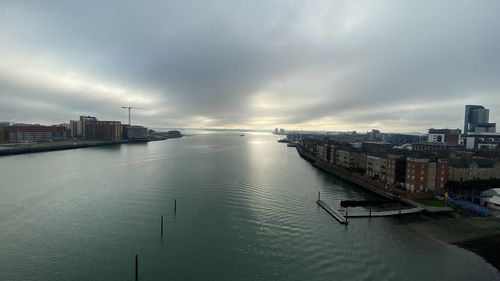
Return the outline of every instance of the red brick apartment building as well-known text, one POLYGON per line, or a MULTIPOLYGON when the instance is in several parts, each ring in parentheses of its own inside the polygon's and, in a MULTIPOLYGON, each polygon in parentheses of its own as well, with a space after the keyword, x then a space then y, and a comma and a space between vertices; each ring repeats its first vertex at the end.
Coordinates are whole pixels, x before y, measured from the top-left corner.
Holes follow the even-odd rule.
POLYGON ((448 160, 439 158, 428 158, 408 157, 406 164, 406 173, 405 188, 414 192, 430 192, 439 193, 443 192, 449 176, 448 165, 448 160))

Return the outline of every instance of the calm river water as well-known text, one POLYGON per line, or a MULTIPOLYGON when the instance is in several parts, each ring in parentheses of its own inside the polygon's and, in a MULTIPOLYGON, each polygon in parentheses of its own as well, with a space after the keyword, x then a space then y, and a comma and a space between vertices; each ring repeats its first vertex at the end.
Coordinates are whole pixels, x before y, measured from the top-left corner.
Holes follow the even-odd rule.
POLYGON ((359 199, 374 198, 371 194, 316 169, 298 156, 296 150, 276 141, 278 137, 268 134, 247 133, 243 138, 236 134, 213 133, 195 135, 167 141, 93 148, 5 157, 0 158, 0 280, 134 280, 134 256, 139 254, 139 280, 434 280, 500 280, 498 271, 478 256, 460 248, 435 241, 411 231, 396 218, 352 219, 348 226, 341 225, 314 203, 318 191, 322 191, 322 199, 337 207, 340 199, 359 199), (163 213, 165 220, 165 235, 160 237, 160 217, 163 213), (177 214, 173 212, 174 199, 177 199, 177 214))

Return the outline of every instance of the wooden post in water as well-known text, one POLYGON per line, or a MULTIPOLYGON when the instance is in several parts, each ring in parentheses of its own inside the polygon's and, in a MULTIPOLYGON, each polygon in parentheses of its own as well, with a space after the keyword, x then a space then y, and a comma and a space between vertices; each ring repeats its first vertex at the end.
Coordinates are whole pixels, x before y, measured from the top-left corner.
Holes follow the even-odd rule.
POLYGON ((164 228, 163 223, 163 215, 161 215, 161 236, 163 236, 163 232, 164 228))
POLYGON ((174 214, 176 214, 176 204, 177 206, 176 202, 176 198, 174 201, 174 214))
POLYGON ((402 206, 400 204, 399 215, 401 215, 402 206))
POLYGON ((320 199, 320 191, 318 191, 318 202, 320 199))
POLYGON ((138 255, 136 255, 135 258, 135 280, 138 280, 138 255))
POLYGON ((370 206, 369 211, 369 216, 371 219, 372 213, 372 209, 370 206))

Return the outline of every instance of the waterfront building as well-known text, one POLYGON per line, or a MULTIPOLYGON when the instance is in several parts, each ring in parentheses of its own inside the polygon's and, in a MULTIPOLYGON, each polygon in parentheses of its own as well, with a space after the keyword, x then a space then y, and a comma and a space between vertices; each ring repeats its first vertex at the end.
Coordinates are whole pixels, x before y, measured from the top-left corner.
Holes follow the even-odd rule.
POLYGON ((122 138, 122 127, 120 121, 99 121, 96 117, 88 116, 80 116, 79 120, 71 120, 69 124, 69 129, 71 137, 75 138, 79 138, 93 140, 102 140, 117 141, 122 138))
POLYGON ((142 126, 138 126, 122 125, 122 138, 125 139, 131 140, 148 139, 148 128, 142 126))
POLYGON ((168 131, 168 134, 169 138, 181 138, 182 136, 181 132, 176 130, 170 130, 172 131, 168 131))
POLYGON ((367 165, 366 170, 367 175, 375 179, 385 182, 387 181, 387 168, 388 160, 386 156, 378 155, 379 156, 371 155, 367 155, 366 158, 367 165))
POLYGON ((329 162, 330 160, 330 146, 325 144, 326 145, 318 145, 317 147, 318 155, 318 159, 323 162, 329 162))
POLYGON ((81 120, 70 120, 69 127, 70 136, 74 138, 77 138, 82 137, 82 124, 81 120))
POLYGON ((337 166, 337 153, 338 145, 334 143, 333 143, 331 144, 330 145, 330 156, 329 163, 335 166, 337 166))
POLYGON ((323 162, 326 161, 327 154, 326 151, 326 145, 318 145, 316 149, 317 151, 317 156, 318 160, 323 162))
POLYGON ((444 190, 445 185, 448 181, 449 172, 448 167, 448 159, 442 158, 437 158, 422 156, 407 157, 405 186, 407 190, 414 192, 432 192, 435 194, 441 194, 444 190))
POLYGON ((122 135, 121 128, 121 121, 100 121, 89 119, 91 120, 86 120, 83 124, 83 130, 85 139, 100 140, 108 140, 115 141, 120 140, 122 135))
POLYGON ((360 149, 357 149, 352 146, 353 145, 345 144, 336 145, 334 157, 337 158, 333 161, 336 166, 346 169, 355 170, 359 170, 365 172, 367 167, 366 156, 366 152, 360 149))
POLYGON ((354 149, 355 150, 351 151, 351 154, 354 160, 353 162, 354 164, 354 169, 365 172, 366 171, 367 163, 367 152, 361 149, 354 149))
POLYGON ((470 133, 492 133, 496 132, 496 123, 489 123, 489 109, 487 109, 481 105, 465 105, 464 128, 464 134, 466 135, 470 133))
POLYGON ((449 180, 458 182, 474 180, 486 180, 495 178, 500 179, 500 159, 476 158, 469 159, 455 158, 451 158, 449 161, 449 180))
POLYGON ((40 125, 16 124, 6 128, 9 142, 18 143, 31 143, 42 142, 61 141, 67 139, 67 131, 66 127, 62 126, 44 126, 40 125))
POLYGON ((406 170, 406 156, 398 154, 387 154, 387 183, 391 185, 395 185, 399 186, 405 184, 406 170))
MULTIPOLYGON (((93 122, 97 122, 97 118, 96 117, 88 116, 80 116, 80 136, 83 138, 92 138, 87 136, 88 123, 93 122)), ((89 136, 95 135, 95 132, 89 132, 89 136)))
POLYGON ((0 143, 4 142, 8 140, 8 136, 6 136, 7 132, 7 129, 9 125, 10 127, 10 122, 0 122, 0 143))
POLYGON ((338 148, 336 151, 336 156, 335 154, 336 162, 335 160, 336 165, 342 168, 349 169, 355 168, 354 167, 354 158, 355 157, 351 156, 351 151, 348 149, 344 147, 345 148, 338 148))

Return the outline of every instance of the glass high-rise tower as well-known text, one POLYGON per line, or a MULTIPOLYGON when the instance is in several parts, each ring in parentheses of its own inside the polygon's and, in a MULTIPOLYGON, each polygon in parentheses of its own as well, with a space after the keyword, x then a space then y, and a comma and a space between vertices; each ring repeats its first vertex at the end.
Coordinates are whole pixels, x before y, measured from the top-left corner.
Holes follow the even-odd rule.
POLYGON ((483 106, 479 105, 466 105, 465 107, 464 130, 464 134, 471 133, 492 132, 496 132, 496 123, 489 123, 489 109, 487 109, 483 106))

